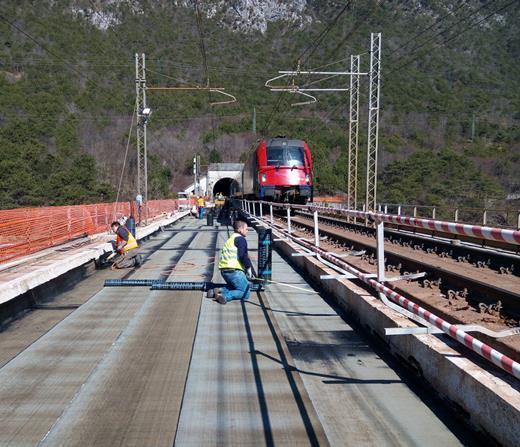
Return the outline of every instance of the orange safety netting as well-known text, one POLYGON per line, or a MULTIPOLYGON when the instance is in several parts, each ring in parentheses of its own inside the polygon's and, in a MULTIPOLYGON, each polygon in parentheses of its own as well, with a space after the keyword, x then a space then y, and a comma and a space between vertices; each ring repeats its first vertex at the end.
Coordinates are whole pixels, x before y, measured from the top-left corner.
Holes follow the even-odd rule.
MULTIPOLYGON (((0 210, 0 263, 69 241, 80 237, 108 231, 111 222, 120 218, 131 214, 131 206, 129 202, 82 205, 0 210)), ((154 200, 148 202, 148 217, 152 218, 177 211, 179 204, 177 200, 154 200)))

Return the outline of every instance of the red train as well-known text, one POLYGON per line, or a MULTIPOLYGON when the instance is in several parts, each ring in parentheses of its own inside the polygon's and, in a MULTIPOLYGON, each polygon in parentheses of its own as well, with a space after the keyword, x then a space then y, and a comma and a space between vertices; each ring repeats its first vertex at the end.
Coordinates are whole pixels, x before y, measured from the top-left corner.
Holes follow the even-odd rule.
POLYGON ((282 137, 276 137, 260 142, 255 152, 245 164, 242 175, 243 197, 270 201, 296 203, 305 203, 313 200, 312 158, 308 145, 304 141, 282 137))

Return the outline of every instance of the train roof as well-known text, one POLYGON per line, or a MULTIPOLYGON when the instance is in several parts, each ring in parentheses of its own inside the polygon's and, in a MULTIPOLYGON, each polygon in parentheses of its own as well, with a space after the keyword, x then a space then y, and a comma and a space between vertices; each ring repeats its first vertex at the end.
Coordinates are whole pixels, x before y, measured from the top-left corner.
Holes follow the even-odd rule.
POLYGON ((285 144, 291 146, 299 146, 303 147, 305 142, 302 140, 296 139, 292 139, 280 137, 274 137, 276 138, 271 138, 267 140, 267 146, 281 146, 285 144))

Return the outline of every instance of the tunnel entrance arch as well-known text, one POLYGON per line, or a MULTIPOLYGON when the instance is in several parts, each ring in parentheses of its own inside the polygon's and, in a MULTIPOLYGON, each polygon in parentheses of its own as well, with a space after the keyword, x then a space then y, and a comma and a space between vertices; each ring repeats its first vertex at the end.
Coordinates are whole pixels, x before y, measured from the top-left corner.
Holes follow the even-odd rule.
MULTIPOLYGON (((209 195, 212 200, 218 192, 228 197, 240 192, 242 187, 241 185, 243 165, 242 163, 213 163, 208 166, 207 173, 200 178, 200 189, 203 194, 209 195)), ((195 193, 195 184, 191 184, 184 190, 187 194, 191 192, 195 193)))
POLYGON ((224 196, 229 197, 234 195, 241 190, 241 181, 243 164, 239 163, 214 163, 209 165, 207 176, 208 193, 214 197, 219 193, 223 194, 224 196))
POLYGON ((221 194, 227 197, 229 197, 235 193, 239 190, 239 183, 233 178, 226 177, 222 178, 215 183, 213 189, 213 196, 214 198, 217 194, 221 194))

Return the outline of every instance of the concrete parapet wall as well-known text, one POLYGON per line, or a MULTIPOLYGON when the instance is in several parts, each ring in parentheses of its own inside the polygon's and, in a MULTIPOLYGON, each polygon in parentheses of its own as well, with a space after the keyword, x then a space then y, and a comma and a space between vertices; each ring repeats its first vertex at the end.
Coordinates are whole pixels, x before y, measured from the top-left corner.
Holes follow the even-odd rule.
MULTIPOLYGON (((58 259, 49 261, 46 257, 37 253, 28 257, 34 261, 34 269, 20 275, 13 274, 12 279, 2 283, 0 294, 0 304, 5 303, 49 281, 53 280, 66 273, 89 262, 97 259, 104 254, 113 250, 110 241, 115 237, 104 233, 88 237, 89 243, 79 248, 67 252, 66 258, 58 259)), ((168 225, 187 215, 189 211, 185 211, 166 217, 157 220, 145 227, 137 228, 137 239, 140 240, 149 236, 159 230, 160 227, 168 225)), ((25 261, 22 257, 11 264, 18 265, 25 261)), ((45 251, 50 255, 53 249, 45 251)), ((73 245, 74 241, 63 245, 73 245)), ((54 248, 54 250, 59 249, 59 246, 54 248)), ((8 267, 9 265, 1 267, 8 267)))
POLYGON ((443 397, 450 401, 467 416, 470 424, 483 431, 503 445, 514 446, 518 445, 520 429, 520 381, 478 358, 467 359, 464 355, 465 348, 443 335, 412 335, 384 336, 385 328, 398 327, 415 327, 414 323, 389 308, 376 298, 350 280, 320 280, 320 275, 336 273, 311 257, 291 257, 291 254, 300 250, 293 244, 285 241, 277 241, 274 246, 283 254, 290 258, 293 263, 310 275, 314 281, 321 282, 323 289, 330 293, 337 303, 360 322, 362 326, 382 340, 393 354, 407 362, 443 397), (492 369, 492 372, 485 371, 484 367, 492 369))

